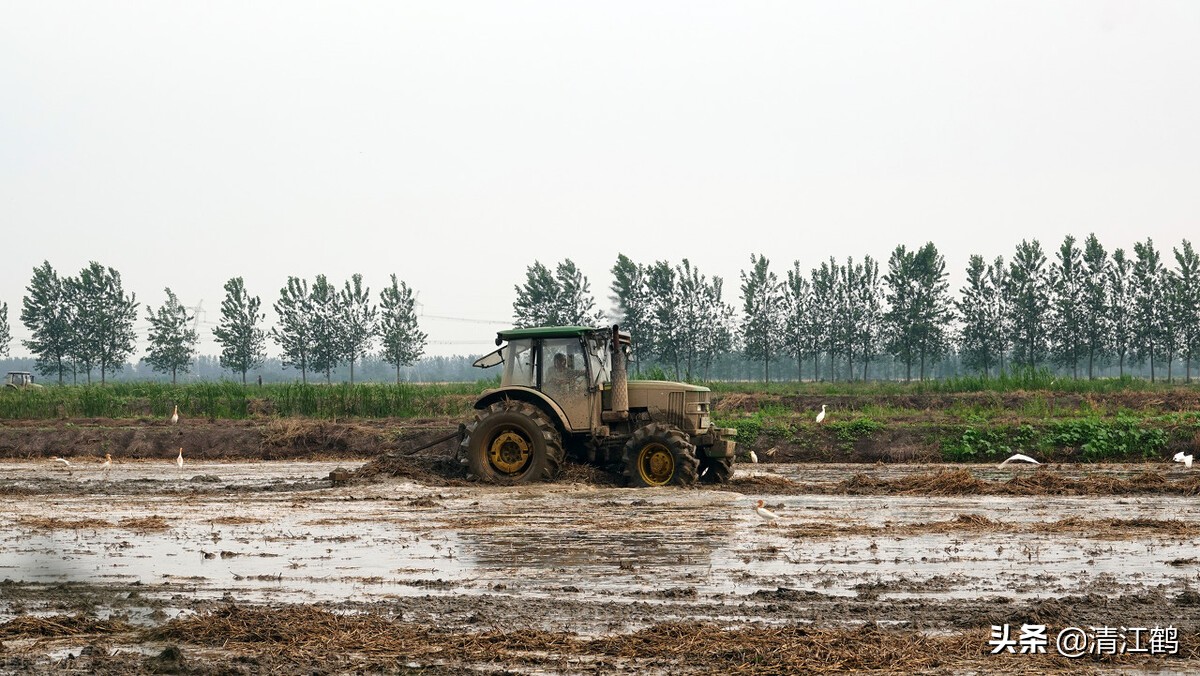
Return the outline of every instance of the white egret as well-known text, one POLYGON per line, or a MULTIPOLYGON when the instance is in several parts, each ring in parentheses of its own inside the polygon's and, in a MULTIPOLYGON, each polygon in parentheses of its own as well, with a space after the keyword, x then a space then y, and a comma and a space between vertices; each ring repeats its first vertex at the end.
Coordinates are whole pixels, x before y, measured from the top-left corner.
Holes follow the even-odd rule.
POLYGON ((176 463, 179 469, 183 470, 182 469, 184 465, 184 459, 182 453, 182 448, 180 448, 179 453, 176 459, 176 463))
POLYGON ((758 458, 756 454, 753 450, 749 450, 747 455, 751 463, 758 463, 758 458))
POLYGON ((1041 463, 1032 457, 1019 453, 1013 455, 997 465, 999 467, 1003 467, 1014 462, 1022 462, 1037 465, 1041 463))
POLYGON ((179 420, 178 406, 176 404, 174 407, 174 411, 170 419, 171 424, 177 424, 179 420))
POLYGON ((815 421, 818 423, 822 423, 826 416, 826 405, 823 403, 821 412, 817 414, 815 421))
POLYGON ((1182 463, 1185 467, 1190 469, 1192 467, 1194 456, 1190 454, 1185 454, 1180 450, 1173 458, 1174 462, 1182 463))
POLYGON ((102 470, 104 478, 107 479, 112 465, 112 459, 110 454, 106 453, 104 462, 102 464, 102 470))
POLYGON ((769 523, 773 522, 778 519, 778 515, 765 508, 763 499, 761 499, 757 501, 755 509, 754 508, 755 513, 765 521, 769 523))

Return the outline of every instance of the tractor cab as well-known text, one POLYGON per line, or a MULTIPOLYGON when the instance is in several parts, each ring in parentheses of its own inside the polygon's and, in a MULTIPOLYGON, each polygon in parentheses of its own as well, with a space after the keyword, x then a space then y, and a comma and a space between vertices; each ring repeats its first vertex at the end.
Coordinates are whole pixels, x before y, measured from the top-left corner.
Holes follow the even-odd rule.
MULTIPOLYGON (((612 330, 568 326, 519 329, 498 332, 497 343, 504 346, 474 361, 474 366, 482 368, 502 366, 500 389, 517 388, 535 390, 560 410, 567 422, 566 427, 573 430, 589 430, 599 422, 599 401, 604 392, 609 391, 612 378, 612 330)), ((624 344, 629 345, 629 335, 617 332, 618 340, 624 337, 624 344)))
POLYGON ((34 382, 34 376, 31 372, 23 371, 11 371, 6 374, 4 381, 6 387, 19 389, 24 388, 41 388, 42 386, 34 382))

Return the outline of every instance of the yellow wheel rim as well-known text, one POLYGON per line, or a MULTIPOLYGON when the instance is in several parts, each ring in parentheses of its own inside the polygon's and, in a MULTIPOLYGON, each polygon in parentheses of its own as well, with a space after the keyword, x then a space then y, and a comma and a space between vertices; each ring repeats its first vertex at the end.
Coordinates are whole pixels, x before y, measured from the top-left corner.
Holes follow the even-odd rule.
POLYGON ((508 474, 514 474, 523 469, 529 460, 531 452, 531 446, 528 439, 519 432, 511 429, 499 432, 492 440, 488 448, 488 457, 491 465, 499 471, 508 474))
POLYGON ((669 483, 675 472, 675 460, 671 451, 663 444, 656 442, 650 442, 641 449, 638 458, 638 471, 643 482, 652 486, 662 486, 669 483))

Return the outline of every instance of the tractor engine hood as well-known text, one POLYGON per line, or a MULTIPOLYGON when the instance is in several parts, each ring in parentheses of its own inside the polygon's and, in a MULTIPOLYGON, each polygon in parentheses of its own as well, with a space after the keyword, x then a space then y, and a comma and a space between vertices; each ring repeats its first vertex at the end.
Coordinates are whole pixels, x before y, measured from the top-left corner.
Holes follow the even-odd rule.
POLYGON ((680 382, 635 380, 628 382, 629 404, 631 408, 645 408, 650 407, 665 408, 669 400, 668 395, 672 392, 684 392, 686 400, 690 402, 708 401, 709 388, 680 382))

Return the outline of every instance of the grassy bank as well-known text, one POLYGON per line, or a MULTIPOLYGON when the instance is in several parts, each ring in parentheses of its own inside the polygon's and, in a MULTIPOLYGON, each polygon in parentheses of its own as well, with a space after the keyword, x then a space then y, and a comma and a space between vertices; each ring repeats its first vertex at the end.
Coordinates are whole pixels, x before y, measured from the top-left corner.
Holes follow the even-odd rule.
POLYGON ((278 384, 248 387, 231 381, 173 386, 154 383, 121 383, 104 386, 73 386, 18 390, 0 389, 0 419, 111 418, 168 418, 177 405, 182 417, 220 419, 242 419, 258 416, 291 416, 327 419, 443 416, 465 414, 473 400, 487 385, 483 383, 429 384, 343 384, 325 385, 278 384))
POLYGON ((817 424, 812 417, 824 397, 809 395, 726 395, 717 408, 716 424, 737 429, 739 443, 760 452, 774 448, 785 458, 811 460, 991 462, 1019 452, 1050 461, 1138 460, 1165 457, 1179 451, 1200 451, 1200 400, 1195 391, 1162 398, 1151 392, 1077 396, 1048 392, 1024 392, 1005 396, 945 395, 839 395, 824 424, 817 424))

